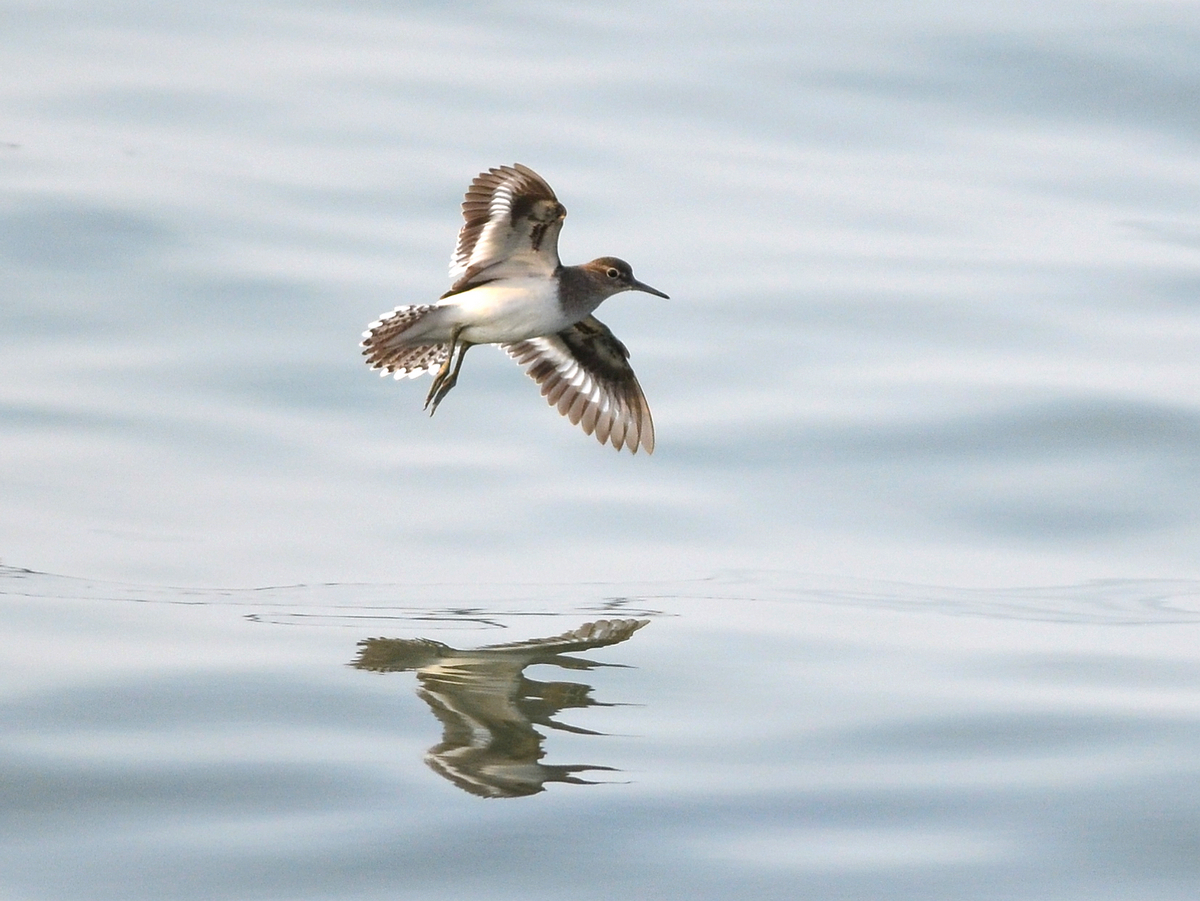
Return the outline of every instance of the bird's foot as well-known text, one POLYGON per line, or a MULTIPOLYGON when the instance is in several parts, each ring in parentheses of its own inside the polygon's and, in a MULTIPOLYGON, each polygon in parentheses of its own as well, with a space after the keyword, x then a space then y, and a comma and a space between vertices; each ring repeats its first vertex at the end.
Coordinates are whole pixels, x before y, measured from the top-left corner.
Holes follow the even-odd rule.
POLYGON ((434 414, 441 401, 457 383, 457 372, 446 374, 439 372, 426 399, 424 407, 429 411, 430 417, 434 414))

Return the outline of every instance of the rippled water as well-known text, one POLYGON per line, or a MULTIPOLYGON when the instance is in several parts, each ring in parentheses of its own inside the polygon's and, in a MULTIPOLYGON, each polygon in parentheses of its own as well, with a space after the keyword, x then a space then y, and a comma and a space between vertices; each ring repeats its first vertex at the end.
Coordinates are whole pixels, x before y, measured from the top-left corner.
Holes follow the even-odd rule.
POLYGON ((1108 582, 1007 592, 743 573, 678 584, 318 585, 239 590, 184 590, 82 580, 8 569, 0 577, 10 636, 4 682, 5 882, 13 897, 426 897, 447 892, 483 897, 901 897, 1188 897, 1197 886, 1200 582, 1108 582))
POLYGON ((1200 14, 1192 3, 584 5, 205 4, 16 2, 0 30, 0 598, 7 637, 0 703, 1 894, 22 899, 429 897, 1194 898, 1200 884, 1198 803, 1200 547, 1200 14), (359 331, 383 310, 441 294, 464 187, 479 169, 516 160, 541 171, 570 211, 560 247, 568 263, 616 253, 672 300, 622 294, 599 312, 629 348, 658 426, 654 457, 613 454, 562 421, 503 354, 476 350, 434 420, 420 411, 426 385, 373 378, 357 354, 359 331), (572 635, 573 646, 492 647, 572 635))

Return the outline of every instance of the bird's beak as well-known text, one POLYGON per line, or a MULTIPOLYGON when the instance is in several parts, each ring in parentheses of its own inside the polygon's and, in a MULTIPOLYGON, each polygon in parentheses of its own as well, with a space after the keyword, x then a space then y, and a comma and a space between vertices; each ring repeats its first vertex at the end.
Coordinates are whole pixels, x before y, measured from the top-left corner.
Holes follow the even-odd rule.
POLYGON ((666 299, 670 299, 668 295, 656 289, 637 280, 632 280, 632 289, 657 296, 666 299))

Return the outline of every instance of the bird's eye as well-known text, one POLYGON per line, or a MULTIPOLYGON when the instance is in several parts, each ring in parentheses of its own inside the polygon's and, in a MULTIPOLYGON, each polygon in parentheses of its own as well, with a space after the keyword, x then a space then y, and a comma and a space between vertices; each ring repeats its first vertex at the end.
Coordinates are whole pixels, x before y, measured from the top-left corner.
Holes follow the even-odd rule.
POLYGON ((614 279, 619 277, 620 273, 618 269, 614 268, 609 268, 606 273, 607 277, 614 279))

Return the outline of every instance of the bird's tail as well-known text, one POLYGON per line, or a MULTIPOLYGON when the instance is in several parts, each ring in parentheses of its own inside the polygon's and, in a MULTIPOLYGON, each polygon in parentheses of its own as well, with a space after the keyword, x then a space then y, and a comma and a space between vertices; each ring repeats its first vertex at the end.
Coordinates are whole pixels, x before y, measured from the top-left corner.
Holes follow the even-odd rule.
POLYGON ((399 307, 370 325, 364 334, 361 347, 371 369, 381 371, 381 375, 393 374, 396 379, 417 377, 441 365, 448 356, 450 347, 446 344, 413 344, 413 337, 406 334, 431 311, 435 309, 435 305, 409 305, 399 307))

